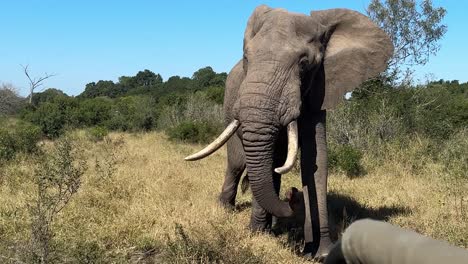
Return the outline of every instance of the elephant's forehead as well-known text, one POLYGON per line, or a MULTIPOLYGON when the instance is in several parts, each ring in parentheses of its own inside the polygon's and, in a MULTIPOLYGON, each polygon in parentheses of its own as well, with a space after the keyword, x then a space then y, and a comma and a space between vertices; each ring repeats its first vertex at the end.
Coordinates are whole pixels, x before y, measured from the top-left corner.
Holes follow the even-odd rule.
POLYGON ((284 40, 285 41, 301 41, 303 38, 312 39, 323 31, 323 27, 316 19, 304 14, 294 13, 289 12, 283 9, 276 9, 266 15, 266 17, 262 27, 257 35, 257 39, 265 39, 269 41, 273 40, 278 41, 284 40))
POLYGON ((279 9, 269 13, 266 17, 262 28, 259 33, 267 33, 271 34, 278 33, 285 33, 287 32, 292 33, 295 29, 295 22, 298 18, 297 19, 298 15, 293 15, 285 10, 279 9))

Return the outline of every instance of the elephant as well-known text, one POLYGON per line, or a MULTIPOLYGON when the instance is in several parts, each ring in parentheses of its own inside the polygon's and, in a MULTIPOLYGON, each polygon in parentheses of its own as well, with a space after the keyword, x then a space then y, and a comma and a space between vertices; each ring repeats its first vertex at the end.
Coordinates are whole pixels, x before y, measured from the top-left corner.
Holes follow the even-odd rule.
POLYGON ((384 222, 368 219, 362 219, 354 222, 345 230, 340 241, 336 243, 323 263, 328 264, 355 264, 359 263, 366 264, 399 264, 422 263, 430 264, 433 263, 446 263, 457 264, 468 263, 468 250, 450 245, 446 242, 433 239, 410 230, 403 229, 384 222))
POLYGON ((345 95, 366 80, 377 76, 386 69, 388 60, 393 54, 392 41, 384 31, 359 12, 346 9, 332 9, 312 12, 308 15, 288 12, 284 9, 274 9, 262 4, 256 8, 248 21, 244 36, 243 57, 232 69, 225 81, 224 110, 226 129, 215 140, 202 150, 184 159, 191 161, 206 157, 227 143, 227 167, 219 201, 228 208, 234 206, 239 182, 245 169, 253 195, 250 228, 255 231, 265 230, 271 223, 272 215, 278 217, 290 217, 294 213, 288 203, 279 199, 281 176, 293 168, 300 148, 300 166, 305 208, 304 238, 305 242, 303 253, 306 257, 325 257, 333 245, 329 233, 327 203, 327 176, 326 111, 332 109, 343 99, 345 95))

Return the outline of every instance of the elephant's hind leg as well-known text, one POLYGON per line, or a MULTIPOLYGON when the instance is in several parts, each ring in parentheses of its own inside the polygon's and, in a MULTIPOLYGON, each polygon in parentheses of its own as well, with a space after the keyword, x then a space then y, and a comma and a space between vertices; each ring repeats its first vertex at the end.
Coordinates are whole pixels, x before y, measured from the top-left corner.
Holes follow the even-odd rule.
POLYGON ((227 156, 228 162, 224 182, 219 199, 220 202, 224 207, 233 209, 235 205, 235 200, 237 193, 238 185, 243 172, 245 169, 245 154, 243 149, 242 142, 238 135, 234 134, 227 143, 227 156))

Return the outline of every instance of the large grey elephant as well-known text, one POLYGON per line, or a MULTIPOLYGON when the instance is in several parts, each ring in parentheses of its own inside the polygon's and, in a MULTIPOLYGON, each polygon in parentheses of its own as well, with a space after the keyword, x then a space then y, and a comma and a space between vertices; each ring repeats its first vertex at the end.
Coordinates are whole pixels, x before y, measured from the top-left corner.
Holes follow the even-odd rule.
POLYGON ((224 110, 227 128, 216 140, 198 153, 188 156, 185 160, 196 160, 208 156, 227 142, 228 163, 220 199, 221 203, 227 206, 234 205, 240 177, 246 168, 253 195, 251 225, 252 230, 263 230, 271 224, 271 215, 282 217, 292 216, 293 212, 288 203, 279 199, 280 175, 289 171, 294 165, 299 147, 301 151, 301 174, 306 211, 304 230, 305 247, 303 252, 308 256, 324 257, 329 251, 332 244, 329 233, 327 206, 327 170, 326 111, 336 106, 345 95, 370 77, 374 77, 384 70, 393 52, 392 42, 386 34, 365 16, 355 11, 344 9, 334 9, 311 12, 310 16, 289 12, 283 9, 274 9, 263 5, 256 8, 248 22, 244 37, 243 57, 230 72, 226 81, 224 110))

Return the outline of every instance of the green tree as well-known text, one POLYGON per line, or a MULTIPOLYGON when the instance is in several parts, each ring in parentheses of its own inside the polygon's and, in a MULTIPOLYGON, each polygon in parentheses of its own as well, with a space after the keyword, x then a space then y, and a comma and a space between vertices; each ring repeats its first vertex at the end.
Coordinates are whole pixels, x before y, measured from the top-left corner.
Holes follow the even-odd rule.
POLYGON ((139 71, 136 75, 132 77, 124 76, 119 77, 119 86, 122 91, 121 95, 124 96, 131 95, 146 94, 150 93, 155 89, 160 88, 163 82, 163 80, 160 74, 156 74, 148 69, 143 70, 145 71, 139 71))
POLYGON ((401 81, 411 75, 411 67, 417 65, 423 65, 428 62, 430 55, 434 55, 439 51, 440 47, 439 40, 443 37, 447 30, 447 26, 441 23, 447 11, 441 7, 434 7, 431 0, 423 0, 418 4, 416 0, 372 0, 367 9, 368 16, 385 31, 389 34, 395 47, 394 54, 389 63, 387 74, 393 80, 397 79, 401 81))
POLYGON ((145 71, 139 71, 134 78, 137 85, 147 87, 156 85, 160 84, 164 81, 163 80, 160 74, 156 74, 153 72, 147 69, 143 70, 145 71))
POLYGON ((172 76, 164 83, 164 87, 165 91, 170 92, 179 92, 186 91, 191 85, 192 80, 189 78, 185 77, 181 78, 180 76, 172 76))
POLYGON ((67 97, 69 96, 62 91, 58 89, 53 88, 49 88, 42 92, 36 93, 34 96, 32 101, 33 105, 39 105, 40 103, 47 102, 54 100, 57 97, 67 97))
POLYGON ((115 85, 113 81, 105 81, 101 80, 97 82, 98 83, 93 82, 86 84, 86 86, 84 92, 79 95, 79 97, 84 98, 93 98, 101 96, 115 97, 116 89, 116 83, 115 85))
POLYGON ((195 83, 195 87, 198 88, 205 88, 211 86, 220 86, 224 87, 225 81, 227 77, 227 73, 222 73, 216 74, 218 73, 214 72, 212 68, 208 66, 209 67, 202 68, 197 71, 193 74, 192 79, 195 83))

